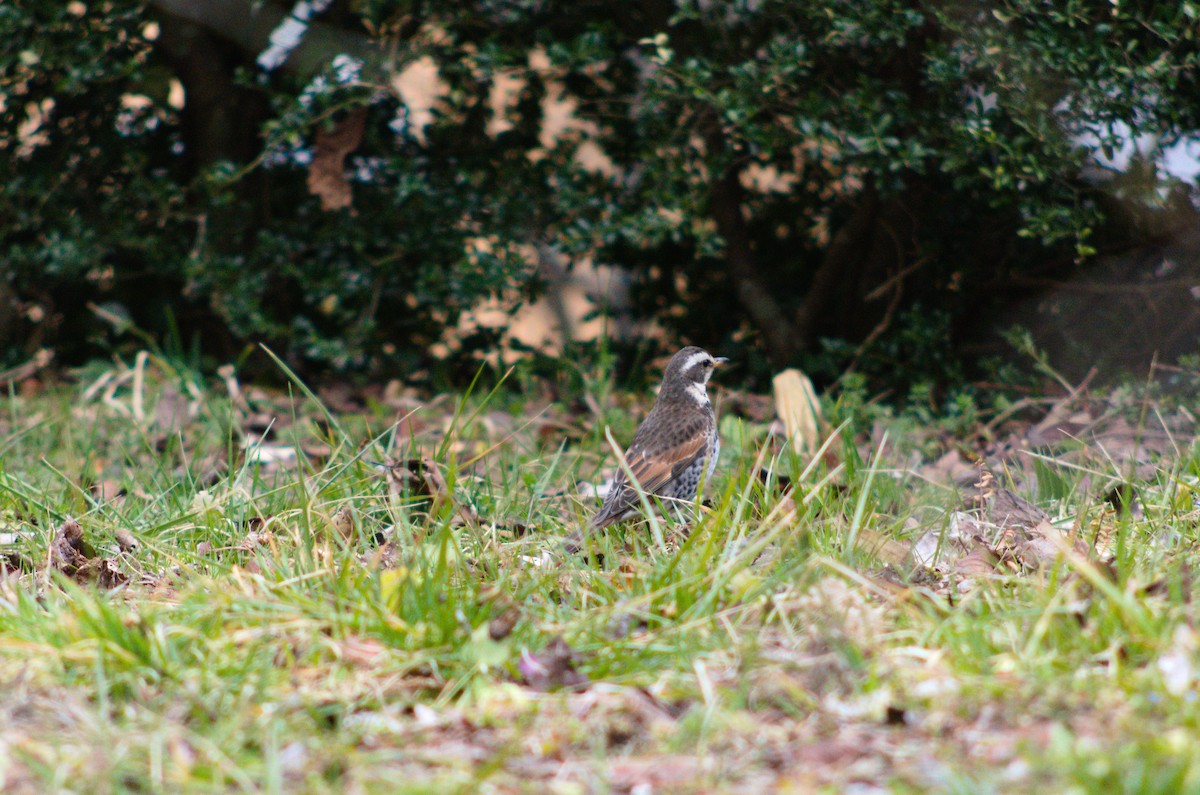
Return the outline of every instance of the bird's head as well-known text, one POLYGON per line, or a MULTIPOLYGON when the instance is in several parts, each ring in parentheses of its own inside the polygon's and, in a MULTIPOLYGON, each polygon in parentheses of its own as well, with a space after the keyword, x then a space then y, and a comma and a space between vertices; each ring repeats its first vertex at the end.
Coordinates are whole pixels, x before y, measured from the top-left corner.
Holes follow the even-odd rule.
POLYGON ((694 384, 705 385, 717 366, 728 361, 726 357, 715 357, 698 347, 688 346, 677 352, 669 361, 664 374, 664 386, 675 385, 684 388, 694 384))

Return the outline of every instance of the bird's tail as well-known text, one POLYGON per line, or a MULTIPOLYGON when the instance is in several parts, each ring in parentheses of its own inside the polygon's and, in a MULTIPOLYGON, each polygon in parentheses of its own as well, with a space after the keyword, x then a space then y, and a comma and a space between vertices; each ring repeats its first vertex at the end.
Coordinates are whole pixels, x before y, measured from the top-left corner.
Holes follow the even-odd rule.
POLYGON ((573 555, 577 554, 586 547, 586 536, 594 531, 602 529, 613 522, 612 518, 607 517, 601 512, 592 517, 586 524, 576 528, 567 538, 564 542, 564 548, 567 553, 573 555))

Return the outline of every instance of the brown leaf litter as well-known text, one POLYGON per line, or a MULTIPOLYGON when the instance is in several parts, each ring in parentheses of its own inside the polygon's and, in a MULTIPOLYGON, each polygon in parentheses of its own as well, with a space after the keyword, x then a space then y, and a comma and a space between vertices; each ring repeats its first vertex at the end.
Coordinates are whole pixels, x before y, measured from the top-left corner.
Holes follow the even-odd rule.
POLYGON ((489 621, 488 628, 488 635, 494 641, 498 641, 502 640, 511 634, 521 617, 521 611, 514 606, 507 609, 499 615, 489 621))
POLYGON ((85 540, 81 524, 69 516, 61 525, 51 542, 47 551, 46 565, 48 570, 56 570, 79 583, 97 582, 101 587, 112 588, 126 583, 129 579, 114 560, 100 557, 93 546, 85 540))
POLYGON ((410 494, 416 494, 431 498, 429 515, 436 515, 441 505, 448 501, 452 505, 456 518, 460 523, 475 527, 480 524, 480 518, 474 509, 456 498, 451 494, 445 479, 437 463, 430 456, 421 458, 397 459, 388 458, 382 463, 381 468, 386 479, 389 494, 400 497, 410 494))
POLYGON ((1044 511, 1005 488, 998 486, 994 475, 986 470, 981 475, 968 502, 968 509, 951 512, 947 527, 928 530, 912 547, 912 560, 917 566, 951 578, 964 590, 975 579, 997 573, 1024 573, 1045 569, 1061 559, 1069 550, 1087 558, 1090 548, 1074 533, 1069 533, 1053 525, 1044 511))
POLYGON ((575 668, 579 655, 560 637, 556 637, 541 651, 535 654, 523 649, 518 665, 518 669, 524 683, 535 690, 544 691, 563 689, 579 690, 585 688, 589 683, 589 679, 575 668))

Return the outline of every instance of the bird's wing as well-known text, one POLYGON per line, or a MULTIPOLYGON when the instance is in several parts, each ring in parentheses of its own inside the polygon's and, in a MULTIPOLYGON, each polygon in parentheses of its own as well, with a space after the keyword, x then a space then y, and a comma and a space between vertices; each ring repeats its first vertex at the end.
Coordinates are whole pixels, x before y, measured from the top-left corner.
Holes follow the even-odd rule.
MULTIPOLYGON (((676 435, 672 443, 666 444, 639 430, 625 455, 626 462, 636 481, 647 495, 658 493, 707 452, 710 432, 710 423, 702 419, 689 423, 684 433, 676 435)), ((593 524, 600 526, 615 521, 638 501, 637 491, 629 482, 622 467, 600 511, 593 519, 593 524)))
POLYGON ((695 422, 687 429, 688 433, 681 436, 679 441, 669 445, 640 443, 636 437, 626 454, 626 462, 634 478, 644 491, 651 494, 656 493, 676 478, 707 451, 709 439, 709 429, 707 423, 695 422))

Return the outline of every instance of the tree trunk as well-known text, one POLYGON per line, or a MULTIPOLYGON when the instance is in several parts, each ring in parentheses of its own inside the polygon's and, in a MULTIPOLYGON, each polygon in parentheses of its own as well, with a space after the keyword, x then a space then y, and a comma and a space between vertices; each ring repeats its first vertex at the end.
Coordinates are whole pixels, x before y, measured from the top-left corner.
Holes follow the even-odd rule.
MULTIPOLYGON (((744 192, 740 179, 740 168, 736 163, 730 165, 711 187, 709 199, 709 212, 726 244, 726 259, 738 298, 762 336, 769 359, 774 367, 787 367, 801 348, 793 326, 766 286, 761 281, 754 259, 742 207, 744 192)), ((713 146, 723 144, 722 136, 717 133, 710 137, 710 151, 720 151, 713 146)))

